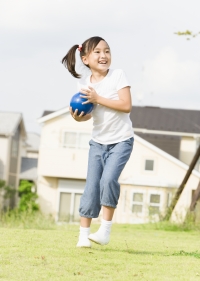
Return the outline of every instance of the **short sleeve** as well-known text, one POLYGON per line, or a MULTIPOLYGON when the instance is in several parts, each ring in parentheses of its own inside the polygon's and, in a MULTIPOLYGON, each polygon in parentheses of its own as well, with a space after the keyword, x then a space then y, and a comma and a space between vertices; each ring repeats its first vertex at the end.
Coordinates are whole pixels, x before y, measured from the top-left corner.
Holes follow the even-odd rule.
POLYGON ((117 75, 117 85, 116 87, 117 91, 123 88, 128 86, 131 87, 129 82, 124 71, 120 69, 119 68, 117 75))
POLYGON ((84 77, 78 80, 77 83, 77 89, 79 93, 81 89, 88 89, 88 86, 89 82, 88 84, 89 77, 88 75, 88 77, 84 77))
POLYGON ((77 92, 80 92, 81 86, 80 82, 78 80, 77 85, 77 92))

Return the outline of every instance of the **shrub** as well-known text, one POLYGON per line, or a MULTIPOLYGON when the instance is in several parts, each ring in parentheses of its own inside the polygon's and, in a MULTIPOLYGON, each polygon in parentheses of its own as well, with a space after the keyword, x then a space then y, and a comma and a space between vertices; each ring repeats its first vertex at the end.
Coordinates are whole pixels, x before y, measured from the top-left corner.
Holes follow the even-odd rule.
POLYGON ((33 212, 39 210, 39 206, 36 201, 38 197, 38 195, 34 192, 32 191, 34 183, 33 185, 33 183, 26 180, 21 180, 19 187, 19 193, 20 199, 18 209, 21 212, 28 211, 28 210, 33 212))

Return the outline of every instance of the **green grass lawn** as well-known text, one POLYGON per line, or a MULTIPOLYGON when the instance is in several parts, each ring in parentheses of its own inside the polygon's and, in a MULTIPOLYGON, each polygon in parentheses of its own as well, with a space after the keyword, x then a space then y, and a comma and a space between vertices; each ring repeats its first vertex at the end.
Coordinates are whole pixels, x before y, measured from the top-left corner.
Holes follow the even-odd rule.
MULTIPOLYGON (((19 281, 39 281, 46 280, 50 281, 83 280, 112 280, 116 281, 129 280, 155 280, 163 281, 167 280, 188 281, 200 280, 200 231, 176 231, 156 230, 154 226, 113 225, 112 230, 111 240, 109 244, 105 246, 100 246, 93 243, 92 249, 78 249, 75 247, 77 242, 79 226, 74 225, 70 225, 63 227, 57 227, 48 230, 9 228, 0 228, 0 280, 19 281)), ((92 231, 96 230, 98 226, 94 225, 92 231)))

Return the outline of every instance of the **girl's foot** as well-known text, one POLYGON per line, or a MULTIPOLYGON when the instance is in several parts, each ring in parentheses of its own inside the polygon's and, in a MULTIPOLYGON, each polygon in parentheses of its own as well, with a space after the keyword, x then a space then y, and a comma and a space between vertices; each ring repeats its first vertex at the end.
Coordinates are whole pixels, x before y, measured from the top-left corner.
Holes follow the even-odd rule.
POLYGON ((105 245, 109 243, 110 237, 111 228, 112 224, 112 221, 107 221, 103 219, 101 225, 99 229, 96 233, 91 234, 88 236, 89 240, 90 240, 96 243, 101 245, 105 245))
POLYGON ((89 239, 87 238, 83 239, 79 239, 78 243, 77 243, 76 247, 85 248, 91 248, 91 243, 89 239))
POLYGON ((96 243, 100 245, 105 245, 109 243, 110 237, 111 236, 107 236, 102 234, 97 231, 98 232, 89 235, 88 239, 91 241, 96 243))
POLYGON ((79 240, 76 246, 78 247, 91 248, 91 243, 89 239, 88 238, 90 231, 90 227, 81 227, 80 225, 80 229, 79 240))

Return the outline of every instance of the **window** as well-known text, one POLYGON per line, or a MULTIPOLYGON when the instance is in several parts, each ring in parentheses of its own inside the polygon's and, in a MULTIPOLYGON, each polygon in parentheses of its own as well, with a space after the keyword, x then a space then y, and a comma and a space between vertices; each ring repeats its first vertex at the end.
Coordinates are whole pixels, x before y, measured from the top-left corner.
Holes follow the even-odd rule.
POLYGON ((77 139, 78 137, 78 148, 88 148, 89 146, 89 142, 91 138, 91 135, 86 133, 79 133, 77 139))
POLYGON ((149 210, 149 214, 151 215, 158 214, 160 210, 160 204, 161 196, 158 194, 150 194, 149 210))
POLYGON ((127 190, 124 190, 123 203, 123 212, 126 212, 126 208, 127 194, 127 190))
POLYGON ((62 192, 60 193, 60 197, 59 214, 59 221, 65 221, 69 222, 70 220, 70 209, 71 199, 71 195, 70 193, 66 193, 62 192))
POLYGON ((79 211, 80 199, 82 194, 78 193, 73 193, 61 192, 60 195, 59 214, 59 221, 71 222, 70 221, 76 222, 80 220, 79 211))
POLYGON ((145 170, 148 171, 153 171, 154 169, 154 160, 145 160, 145 170))
POLYGON ((81 149, 82 148, 86 149, 89 148, 89 142, 91 138, 91 135, 89 133, 77 132, 65 132, 64 137, 64 147, 71 148, 81 149))
POLYGON ((76 146, 76 137, 77 133, 73 132, 66 132, 64 136, 64 146, 71 148, 75 148, 76 146))
POLYGON ((143 211, 143 193, 135 193, 137 192, 133 193, 132 202, 132 213, 138 214, 136 213, 142 213, 143 211))
POLYGON ((74 196, 74 204, 73 217, 73 221, 76 222, 78 221, 79 223, 80 219, 79 210, 80 201, 82 194, 79 194, 75 193, 74 196))

